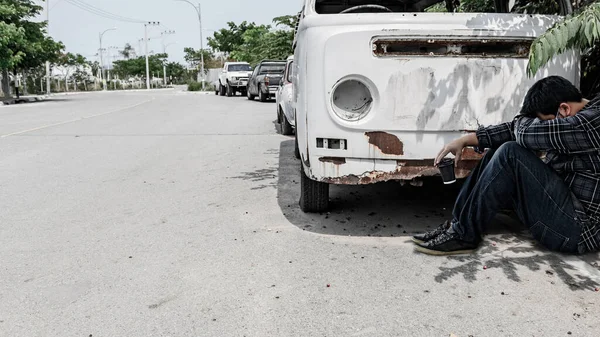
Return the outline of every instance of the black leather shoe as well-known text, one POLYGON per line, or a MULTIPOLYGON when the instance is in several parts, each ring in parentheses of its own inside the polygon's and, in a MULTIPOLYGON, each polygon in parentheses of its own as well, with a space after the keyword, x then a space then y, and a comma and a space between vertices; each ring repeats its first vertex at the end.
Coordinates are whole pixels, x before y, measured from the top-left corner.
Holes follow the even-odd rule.
POLYGON ((412 237, 412 241, 415 243, 420 244, 430 241, 450 228, 450 221, 447 221, 442 224, 437 227, 437 228, 422 234, 418 234, 412 237))
POLYGON ((425 243, 417 244, 416 249, 418 251, 426 254, 439 256, 448 255, 468 254, 473 252, 478 248, 479 244, 477 243, 469 242, 461 240, 456 233, 450 233, 445 231, 433 239, 425 243))

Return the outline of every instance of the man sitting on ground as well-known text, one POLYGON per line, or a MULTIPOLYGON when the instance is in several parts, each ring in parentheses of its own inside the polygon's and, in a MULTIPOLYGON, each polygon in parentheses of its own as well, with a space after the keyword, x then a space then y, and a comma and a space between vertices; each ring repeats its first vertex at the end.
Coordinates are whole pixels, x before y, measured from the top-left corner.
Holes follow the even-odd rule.
POLYGON ((457 163, 464 148, 470 146, 483 150, 488 149, 482 160, 466 180, 455 203, 452 220, 429 232, 413 237, 419 252, 435 255, 447 255, 473 252, 479 245, 488 225, 500 210, 512 209, 529 229, 535 239, 550 250, 580 254, 597 251, 600 247, 600 96, 591 101, 583 98, 581 93, 570 81, 558 76, 550 76, 535 83, 526 95, 521 113, 511 122, 479 128, 477 132, 462 137, 446 145, 436 159, 436 165, 449 153, 455 154, 457 163), (547 151, 546 158, 543 162, 534 151, 547 151))

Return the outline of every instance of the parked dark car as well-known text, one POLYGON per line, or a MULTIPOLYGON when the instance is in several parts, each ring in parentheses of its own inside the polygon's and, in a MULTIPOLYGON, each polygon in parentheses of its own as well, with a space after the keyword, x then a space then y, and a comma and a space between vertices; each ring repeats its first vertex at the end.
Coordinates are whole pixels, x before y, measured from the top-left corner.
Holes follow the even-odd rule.
POLYGON ((286 66, 286 61, 274 60, 264 60, 258 65, 256 67, 249 80, 247 90, 247 96, 249 100, 254 100, 254 98, 258 96, 261 102, 265 102, 270 99, 275 97, 277 91, 281 82, 286 66))

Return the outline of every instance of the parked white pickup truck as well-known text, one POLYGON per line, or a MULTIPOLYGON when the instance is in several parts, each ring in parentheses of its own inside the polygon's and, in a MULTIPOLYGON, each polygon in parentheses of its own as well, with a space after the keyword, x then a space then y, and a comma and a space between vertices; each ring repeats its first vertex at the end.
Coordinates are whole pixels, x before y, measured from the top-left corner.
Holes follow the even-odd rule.
POLYGON ((219 76, 219 82, 218 89, 221 96, 227 95, 229 97, 234 96, 238 91, 245 97, 248 80, 252 72, 251 66, 245 62, 226 62, 219 76))

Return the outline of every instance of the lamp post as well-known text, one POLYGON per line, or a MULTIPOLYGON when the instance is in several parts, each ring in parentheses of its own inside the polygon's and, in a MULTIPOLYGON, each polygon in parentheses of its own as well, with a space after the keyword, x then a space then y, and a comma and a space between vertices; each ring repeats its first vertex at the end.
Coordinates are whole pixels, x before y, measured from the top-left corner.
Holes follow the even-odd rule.
MULTIPOLYGON (((165 39, 168 35, 172 35, 175 34, 175 31, 171 30, 163 32, 162 31, 161 35, 163 38, 162 45, 163 43, 163 53, 166 54, 167 47, 176 43, 170 43, 166 45, 165 44, 165 39)), ((166 76, 166 63, 163 63, 163 85, 165 86, 167 85, 166 76)))
POLYGON ((106 48, 107 52, 107 57, 108 61, 107 68, 107 79, 109 82, 112 81, 111 76, 111 71, 113 62, 113 58, 111 55, 111 50, 118 50, 119 48, 115 46, 111 46, 111 47, 106 48))
MULTIPOLYGON (((166 64, 163 64, 163 69, 164 83, 165 87, 167 85, 166 68, 166 64)), ((177 42, 173 42, 165 45, 163 45, 163 51, 166 55, 167 48, 171 45, 177 44, 177 42)))
POLYGON ((111 31, 118 30, 116 29, 118 28, 115 27, 108 29, 99 34, 100 50, 99 49, 100 57, 100 61, 101 71, 100 71, 102 83, 103 83, 103 90, 107 90, 106 87, 106 80, 105 80, 103 72, 104 72, 103 55, 102 40, 103 36, 106 32, 111 31))
POLYGON ((202 18, 201 11, 201 5, 199 2, 197 8, 191 1, 185 0, 174 0, 177 1, 182 1, 187 3, 194 7, 197 13, 200 27, 200 42, 201 64, 201 73, 198 74, 198 80, 199 82, 201 79, 202 84, 202 88, 204 91, 205 87, 205 83, 204 79, 205 73, 204 55, 203 40, 202 18))

